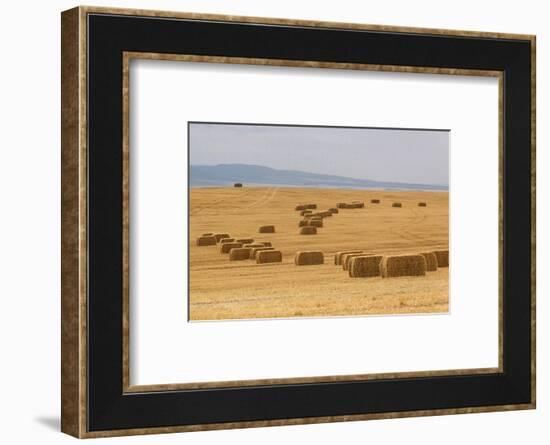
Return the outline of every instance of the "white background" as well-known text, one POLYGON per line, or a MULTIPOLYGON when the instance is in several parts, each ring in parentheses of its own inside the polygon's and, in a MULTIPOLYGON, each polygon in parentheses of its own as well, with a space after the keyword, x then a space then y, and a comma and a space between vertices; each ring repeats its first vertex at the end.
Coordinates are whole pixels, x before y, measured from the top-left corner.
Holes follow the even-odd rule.
POLYGON ((498 78, 477 77, 220 64, 135 60, 130 64, 130 210, 130 344, 131 384, 177 383, 413 371, 498 367, 498 78), (321 318, 311 319, 224 321, 212 323, 187 323, 187 126, 187 121, 235 122, 314 125, 339 125, 451 129, 450 234, 450 313, 435 315, 321 318))
MULTIPOLYGON (((58 433, 60 353, 59 274, 59 183, 59 96, 59 12, 76 4, 68 1, 4 3, 0 29, 2 64, 0 91, 1 130, 0 135, 0 184, 2 208, 0 239, 0 336, 2 356, 0 370, 1 387, 0 410, 2 443, 68 443, 73 440, 58 433)), ((546 298, 549 291, 548 274, 543 273, 549 266, 548 231, 542 230, 550 224, 548 208, 550 185, 547 126, 540 125, 538 132, 538 268, 540 272, 538 283, 538 410, 533 411, 346 423, 112 439, 109 443, 180 443, 201 444, 228 443, 243 444, 272 443, 380 443, 459 444, 488 441, 501 444, 546 443, 550 411, 549 359, 547 342, 550 337, 550 308, 546 298)), ((544 80, 550 77, 549 14, 541 1, 464 1, 445 5, 435 1, 395 1, 364 3, 348 0, 336 2, 276 1, 111 1, 96 1, 105 5, 326 20, 526 33, 536 33, 538 37, 538 123, 548 122, 550 93, 544 80)))

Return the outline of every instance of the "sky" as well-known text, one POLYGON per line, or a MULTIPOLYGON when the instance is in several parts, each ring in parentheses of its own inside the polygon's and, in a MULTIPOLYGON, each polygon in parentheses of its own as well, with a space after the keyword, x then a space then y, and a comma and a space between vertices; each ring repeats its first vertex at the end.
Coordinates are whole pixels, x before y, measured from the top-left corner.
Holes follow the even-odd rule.
POLYGON ((344 176, 361 179, 436 185, 449 185, 449 154, 450 132, 446 130, 413 130, 393 129, 293 126, 252 125, 205 123, 189 123, 190 165, 253 164, 279 169, 344 176))

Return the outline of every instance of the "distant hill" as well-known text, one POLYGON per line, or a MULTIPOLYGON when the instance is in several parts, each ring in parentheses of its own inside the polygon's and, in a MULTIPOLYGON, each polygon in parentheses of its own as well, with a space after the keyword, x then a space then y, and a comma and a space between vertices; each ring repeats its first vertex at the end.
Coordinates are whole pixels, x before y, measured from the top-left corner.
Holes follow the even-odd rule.
POLYGON ((443 185, 413 184, 407 183, 376 181, 365 179, 358 179, 341 176, 319 174, 293 170, 280 170, 258 165, 240 164, 222 164, 214 166, 206 165, 190 165, 190 187, 227 186, 236 182, 240 182, 245 185, 265 185, 326 188, 354 188, 377 189, 413 190, 434 190, 447 191, 449 186, 443 185))

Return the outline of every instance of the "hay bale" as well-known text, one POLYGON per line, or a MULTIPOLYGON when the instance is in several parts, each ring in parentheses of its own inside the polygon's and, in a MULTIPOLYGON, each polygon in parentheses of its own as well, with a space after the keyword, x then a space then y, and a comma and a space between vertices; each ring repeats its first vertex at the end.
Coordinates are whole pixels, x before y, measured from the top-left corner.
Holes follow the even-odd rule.
POLYGON ((200 236, 212 236, 215 234, 210 232, 208 233, 204 233, 200 236))
POLYGON ((333 207, 334 208, 329 208, 328 211, 329 211, 333 214, 338 214, 339 212, 339 210, 338 209, 333 207))
POLYGON ((218 233, 214 234, 215 238, 216 238, 217 242, 221 242, 219 241, 224 238, 229 238, 230 236, 229 234, 225 233, 218 233))
POLYGON ((365 206, 364 202, 357 201, 353 201, 352 204, 354 207, 352 208, 364 208, 365 206))
POLYGON ((302 210, 300 213, 301 216, 310 215, 308 214, 314 213, 310 210, 302 210))
POLYGON ((196 244, 198 246, 204 246, 215 245, 216 243, 216 238, 212 235, 208 236, 202 236, 198 238, 197 237, 196 244))
POLYGON ((393 204, 392 202, 392 207, 399 208, 403 207, 401 206, 403 205, 399 202, 394 202, 393 204))
POLYGON ((332 212, 327 210, 328 211, 325 211, 319 212, 319 216, 321 216, 323 218, 328 217, 332 217, 332 212))
POLYGON ((421 276, 425 275, 427 267, 426 260, 421 254, 408 254, 403 255, 387 256, 383 258, 380 267, 382 277, 421 276))
POLYGON ((310 220, 307 225, 310 226, 316 227, 318 228, 322 228, 323 226, 323 220, 321 219, 317 220, 310 220))
POLYGON ((243 186, 243 184, 241 183, 234 183, 234 187, 238 188, 242 188, 243 186))
POLYGON ((259 233, 275 233, 275 226, 273 225, 265 225, 259 227, 259 233))
POLYGON ((305 235, 317 234, 317 228, 313 226, 311 226, 307 225, 309 226, 305 226, 300 229, 300 234, 305 235))
POLYGON ((425 257, 427 267, 426 271, 436 271, 437 269, 437 258, 434 252, 423 252, 419 254, 425 257))
POLYGON ((360 250, 348 250, 344 251, 341 251, 335 252, 334 259, 334 264, 337 265, 341 265, 342 263, 342 257, 344 254, 355 253, 362 253, 362 251, 360 250))
POLYGON ((344 254, 342 258, 342 269, 345 271, 349 270, 350 265, 352 259, 358 256, 364 256, 373 255, 368 253, 362 252, 363 253, 344 254))
POLYGON ((295 207, 295 211, 302 211, 307 209, 307 208, 305 204, 299 204, 301 205, 296 205, 295 207))
POLYGON ((317 204, 311 203, 307 204, 306 205, 306 209, 317 209, 317 204))
POLYGON ((449 251, 447 250, 441 250, 437 251, 433 251, 436 256, 437 260, 437 266, 440 267, 449 267, 449 251))
POLYGON ((244 249, 245 248, 252 248, 261 247, 265 247, 263 243, 255 242, 257 243, 253 243, 243 244, 244 249))
POLYGON ((243 247, 242 243, 236 242, 231 242, 229 243, 221 244, 221 248, 220 251, 222 254, 226 254, 230 252, 231 249, 235 248, 239 248, 243 247))
POLYGON ((336 204, 336 208, 341 209, 347 208, 346 207, 347 204, 345 202, 341 202, 336 204))
POLYGON ((362 256, 358 256, 350 258, 350 262, 348 266, 348 270, 349 276, 353 278, 362 277, 362 278, 369 277, 373 277, 380 276, 380 263, 383 257, 380 255, 366 255, 362 256))
POLYGON ((261 251, 274 250, 274 248, 273 247, 269 247, 263 246, 265 247, 259 247, 251 249, 250 255, 250 259, 256 259, 259 252, 261 251))
POLYGON ((238 242, 244 244, 249 244, 254 242, 254 239, 252 238, 242 238, 240 239, 236 239, 235 242, 238 242))
POLYGON ((426 207, 427 205, 427 203, 425 202, 419 202, 418 205, 420 207, 426 207))
POLYGON ((300 221, 299 220, 299 225, 297 226, 302 227, 309 225, 309 222, 312 220, 305 219, 300 221))
POLYGON ((370 202, 374 204, 378 204, 380 203, 380 199, 371 199, 370 202))
POLYGON ((298 251, 295 256, 295 265, 299 266, 306 265, 313 265, 324 264, 324 255, 322 251, 298 251))
POLYGON ((264 246, 269 247, 273 246, 272 245, 272 243, 268 241, 264 242, 261 242, 264 246))
POLYGON ((256 257, 256 263, 259 264, 271 263, 278 262, 282 262, 282 255, 281 251, 277 250, 265 250, 258 252, 258 253, 256 257))
POLYGON ((235 242, 235 239, 233 238, 224 238, 220 239, 220 244, 222 244, 230 242, 235 242))
POLYGON ((250 251, 253 249, 247 248, 234 248, 229 251, 229 260, 232 261, 238 261, 250 259, 250 251))

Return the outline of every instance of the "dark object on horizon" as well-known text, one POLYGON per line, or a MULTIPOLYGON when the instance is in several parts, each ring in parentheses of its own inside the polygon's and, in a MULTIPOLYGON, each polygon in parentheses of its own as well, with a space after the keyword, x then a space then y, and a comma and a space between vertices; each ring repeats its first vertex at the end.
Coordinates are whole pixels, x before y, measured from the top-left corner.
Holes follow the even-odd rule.
POLYGON ((241 183, 236 183, 235 182, 234 187, 238 188, 242 188, 243 186, 243 184, 241 183))
POLYGON ((419 202, 418 205, 420 207, 426 207, 427 205, 427 203, 425 202, 419 202))

